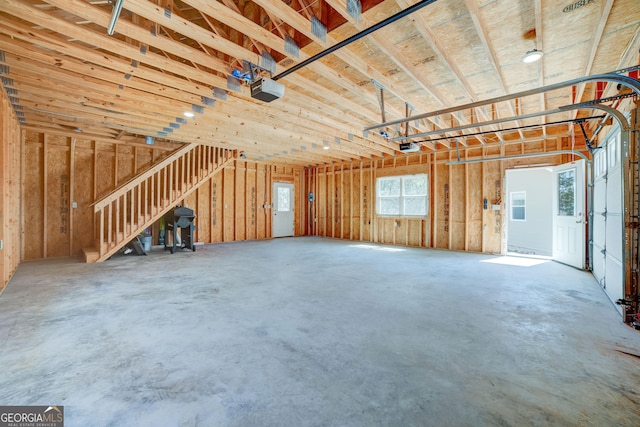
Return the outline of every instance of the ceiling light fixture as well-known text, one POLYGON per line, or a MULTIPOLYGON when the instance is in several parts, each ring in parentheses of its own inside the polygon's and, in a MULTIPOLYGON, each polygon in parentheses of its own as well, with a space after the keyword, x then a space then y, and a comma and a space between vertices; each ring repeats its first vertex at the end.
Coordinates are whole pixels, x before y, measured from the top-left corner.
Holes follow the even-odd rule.
POLYGON ((195 114, 193 112, 189 111, 186 111, 182 114, 186 117, 191 118, 195 117, 195 114))
POLYGON ((521 61, 525 63, 530 63, 535 62, 541 59, 544 54, 542 51, 538 51, 537 49, 534 49, 529 51, 522 57, 521 61))

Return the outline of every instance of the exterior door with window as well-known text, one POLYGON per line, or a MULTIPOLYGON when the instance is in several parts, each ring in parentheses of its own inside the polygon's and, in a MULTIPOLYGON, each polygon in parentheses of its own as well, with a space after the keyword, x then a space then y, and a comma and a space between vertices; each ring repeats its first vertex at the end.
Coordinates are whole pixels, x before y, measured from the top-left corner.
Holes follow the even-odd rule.
POLYGON ((294 236, 294 185, 289 183, 274 182, 273 187, 273 206, 272 237, 279 237, 294 236))
POLYGON ((585 203, 585 160, 581 160, 554 167, 553 228, 553 259, 580 269, 584 269, 585 265, 586 208, 585 203))

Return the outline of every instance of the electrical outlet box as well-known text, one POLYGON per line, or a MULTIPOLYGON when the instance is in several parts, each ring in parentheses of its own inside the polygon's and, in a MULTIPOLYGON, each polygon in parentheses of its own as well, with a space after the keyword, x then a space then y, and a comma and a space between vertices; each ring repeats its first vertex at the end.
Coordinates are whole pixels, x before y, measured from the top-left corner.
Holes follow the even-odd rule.
POLYGON ((501 205, 499 204, 493 204, 492 206, 491 204, 491 209, 495 211, 500 211, 501 209, 501 205))
POLYGON ((72 208, 75 209, 79 206, 78 205, 77 202, 73 201, 75 202, 72 202, 72 208))

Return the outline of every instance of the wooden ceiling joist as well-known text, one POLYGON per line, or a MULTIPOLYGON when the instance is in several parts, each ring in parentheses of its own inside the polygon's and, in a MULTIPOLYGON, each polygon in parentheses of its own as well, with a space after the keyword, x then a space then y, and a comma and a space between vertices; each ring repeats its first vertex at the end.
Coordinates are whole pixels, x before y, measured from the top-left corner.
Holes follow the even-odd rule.
MULTIPOLYGON (((106 34, 112 7, 108 3, 79 0, 0 0, 0 46, 3 83, 26 127, 41 126, 57 133, 82 129, 84 134, 126 142, 161 131, 170 141, 231 147, 256 160, 294 165, 324 164, 399 155, 396 135, 429 133, 422 150, 452 150, 458 147, 489 147, 495 144, 528 143, 545 137, 552 146, 575 127, 544 126, 536 130, 523 127, 533 123, 544 124, 554 119, 546 116, 507 124, 496 120, 554 109, 566 104, 616 94, 611 84, 601 94, 592 84, 519 98, 489 106, 454 108, 470 103, 638 64, 640 43, 640 11, 635 0, 604 0, 569 9, 563 0, 496 2, 465 0, 440 0, 277 81, 285 86, 285 96, 268 104, 252 98, 247 83, 241 83, 239 92, 227 89, 227 77, 246 60, 258 64, 263 50, 284 70, 417 3, 413 0, 388 0, 364 2, 359 21, 350 15, 343 0, 294 1, 178 0, 174 1, 126 0, 113 36, 106 34), (412 104, 412 114, 441 110, 450 112, 385 130, 389 138, 363 130, 380 119, 380 106, 373 81, 385 88, 385 114, 397 120, 407 116, 407 104, 412 104), (523 64, 519 58, 533 47, 546 53, 537 64, 523 64), (313 21, 328 29, 326 38, 313 33, 313 21), (182 112, 191 109, 200 111, 193 120, 182 120, 182 112), (224 90, 227 99, 215 99, 213 89, 224 90), (297 55, 286 45, 293 40, 297 48, 297 55)), ((572 117, 586 117, 590 111, 571 112, 572 117)))

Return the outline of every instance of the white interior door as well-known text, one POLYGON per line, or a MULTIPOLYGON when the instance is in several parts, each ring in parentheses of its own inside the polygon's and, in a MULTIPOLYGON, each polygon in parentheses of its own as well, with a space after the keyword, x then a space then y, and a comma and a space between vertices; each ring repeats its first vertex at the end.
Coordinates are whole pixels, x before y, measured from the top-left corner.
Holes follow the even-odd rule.
POLYGON ((273 222, 272 220, 273 228, 272 233, 273 237, 279 237, 294 236, 294 185, 289 183, 274 182, 273 187, 273 222))
POLYGON ((586 208, 585 201, 585 163, 583 159, 554 167, 553 226, 553 259, 580 269, 584 269, 585 265, 586 208))

